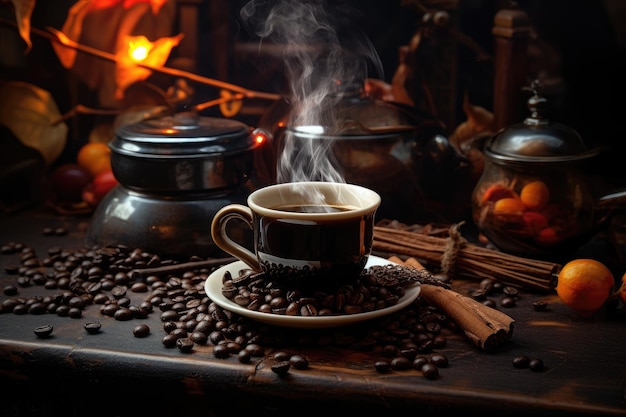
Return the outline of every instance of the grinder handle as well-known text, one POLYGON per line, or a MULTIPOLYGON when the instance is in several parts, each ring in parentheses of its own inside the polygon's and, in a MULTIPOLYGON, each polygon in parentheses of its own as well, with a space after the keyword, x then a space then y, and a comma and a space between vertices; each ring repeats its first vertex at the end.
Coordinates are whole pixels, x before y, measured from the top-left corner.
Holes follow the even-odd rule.
POLYGON ((230 204, 220 209, 214 216, 211 226, 211 233, 213 241, 218 247, 242 261, 255 271, 261 272, 260 264, 255 254, 230 238, 227 231, 227 225, 230 220, 237 219, 244 221, 253 231, 253 214, 249 207, 239 204, 230 204))

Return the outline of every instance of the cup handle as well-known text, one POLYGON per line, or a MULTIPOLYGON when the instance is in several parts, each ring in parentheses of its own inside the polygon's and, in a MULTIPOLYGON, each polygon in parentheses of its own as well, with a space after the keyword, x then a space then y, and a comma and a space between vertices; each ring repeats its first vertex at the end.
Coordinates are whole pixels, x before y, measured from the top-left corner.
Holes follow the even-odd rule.
POLYGON ((261 270, 258 260, 255 254, 230 238, 227 232, 227 225, 230 220, 237 219, 244 221, 253 230, 253 217, 251 209, 246 206, 238 204, 231 204, 222 208, 215 214, 211 224, 211 233, 214 243, 221 249, 239 259, 245 263, 254 270, 260 272, 261 270))

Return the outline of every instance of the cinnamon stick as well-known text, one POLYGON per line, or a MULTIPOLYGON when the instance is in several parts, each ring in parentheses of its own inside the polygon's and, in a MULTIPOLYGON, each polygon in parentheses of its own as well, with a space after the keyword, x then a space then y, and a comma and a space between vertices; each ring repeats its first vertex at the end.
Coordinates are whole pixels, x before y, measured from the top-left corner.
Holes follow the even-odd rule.
MULTIPOLYGON (((556 281, 555 277, 562 265, 555 263, 521 257, 501 252, 466 242, 459 236, 457 228, 450 228, 454 232, 457 245, 454 250, 453 262, 448 263, 445 267, 450 269, 442 272, 473 278, 490 278, 509 285, 542 291, 553 291, 556 281)), ((450 239, 426 235, 405 230, 376 226, 374 238, 373 249, 379 253, 404 255, 422 260, 429 266, 443 269, 444 259, 448 255, 450 239)))
MULTIPOLYGON (((469 297, 464 296, 452 290, 439 286, 427 284, 421 284, 420 296, 428 303, 438 308, 450 317, 459 327, 474 345, 484 350, 492 350, 505 343, 511 339, 515 320, 506 314, 478 302, 469 297)), ((390 261, 421 270, 426 270, 417 259, 411 257, 404 261, 396 256, 390 256, 390 261)))

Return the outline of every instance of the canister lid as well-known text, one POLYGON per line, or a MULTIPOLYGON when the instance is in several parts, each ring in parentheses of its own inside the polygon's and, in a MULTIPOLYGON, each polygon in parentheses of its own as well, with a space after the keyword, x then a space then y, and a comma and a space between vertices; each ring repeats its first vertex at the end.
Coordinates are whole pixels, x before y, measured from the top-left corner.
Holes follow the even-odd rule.
POLYGON ((565 124, 550 121, 546 116, 548 104, 547 99, 539 94, 538 87, 538 82, 534 81, 530 88, 533 94, 528 100, 527 104, 531 114, 523 122, 504 128, 487 141, 484 153, 493 158, 503 160, 533 162, 564 162, 585 159, 597 154, 597 151, 588 149, 579 133, 565 124))
POLYGON ((182 156, 217 154, 226 154, 244 151, 254 148, 256 144, 251 134, 251 128, 245 124, 235 120, 210 117, 203 117, 190 113, 181 113, 170 116, 160 117, 122 126, 117 129, 115 138, 110 143, 112 151, 127 154, 141 155, 182 156))

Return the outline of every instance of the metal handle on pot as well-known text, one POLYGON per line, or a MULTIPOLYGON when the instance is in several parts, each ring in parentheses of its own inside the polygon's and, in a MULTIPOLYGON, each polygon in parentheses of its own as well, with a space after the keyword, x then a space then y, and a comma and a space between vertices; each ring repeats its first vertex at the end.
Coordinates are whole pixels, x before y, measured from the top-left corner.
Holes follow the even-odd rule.
POLYGON ((230 221, 236 219, 244 221, 253 230, 253 217, 251 209, 246 206, 238 204, 231 204, 224 207, 217 212, 212 220, 211 229, 211 233, 213 241, 219 248, 241 260, 254 270, 260 272, 261 268, 257 258, 255 254, 230 238, 228 235, 227 226, 230 221))

